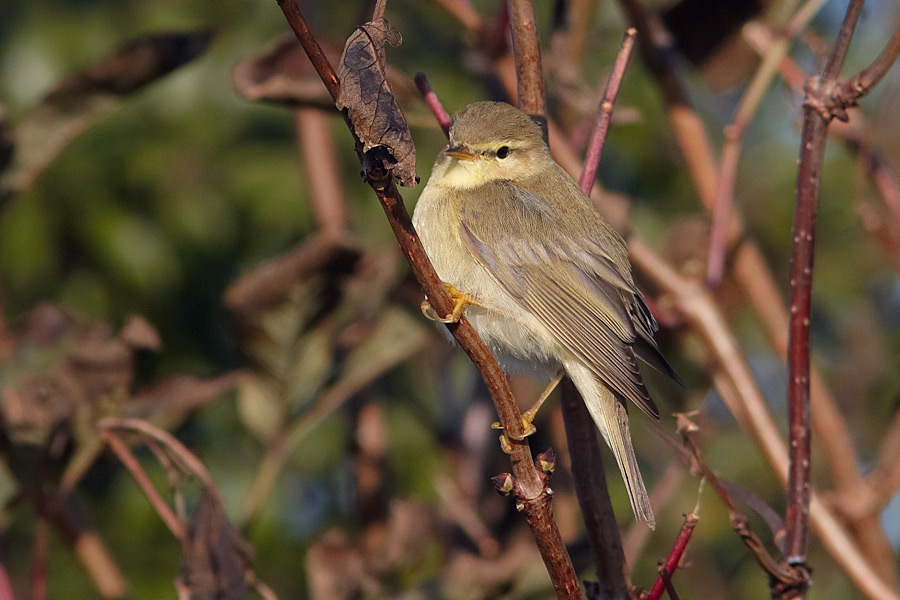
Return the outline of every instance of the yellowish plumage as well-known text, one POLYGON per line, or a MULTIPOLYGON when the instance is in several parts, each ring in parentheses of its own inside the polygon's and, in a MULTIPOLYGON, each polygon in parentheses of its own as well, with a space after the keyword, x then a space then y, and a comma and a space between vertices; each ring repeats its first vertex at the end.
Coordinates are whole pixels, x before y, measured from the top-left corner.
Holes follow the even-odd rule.
POLYGON ((633 281, 624 241, 596 212, 577 184, 553 161, 535 122, 509 104, 484 102, 466 106, 454 116, 448 148, 439 155, 414 212, 413 222, 441 280, 476 298, 480 306, 469 306, 464 314, 506 370, 547 378, 563 367, 580 392, 598 429, 616 457, 636 516, 654 527, 654 518, 631 444, 625 400, 631 400, 652 417, 659 413, 644 387, 635 356, 677 378, 652 340, 657 327, 633 281))

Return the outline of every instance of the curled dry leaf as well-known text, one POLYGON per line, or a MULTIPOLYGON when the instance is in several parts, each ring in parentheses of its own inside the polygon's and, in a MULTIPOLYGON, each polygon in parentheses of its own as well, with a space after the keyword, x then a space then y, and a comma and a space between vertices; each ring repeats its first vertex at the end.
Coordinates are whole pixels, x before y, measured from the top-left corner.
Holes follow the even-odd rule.
MULTIPOLYGON (((341 82, 340 92, 336 104, 339 109, 346 109, 356 135, 362 144, 365 164, 393 173, 401 185, 412 187, 418 182, 415 170, 415 149, 406 119, 386 78, 384 44, 398 46, 402 40, 400 33, 383 18, 360 25, 347 41, 338 69, 338 76, 341 82)), ((367 165, 367 177, 375 178, 367 165)))
POLYGON ((182 578, 178 585, 182 596, 194 599, 242 600, 249 597, 246 584, 254 553, 253 549, 242 537, 239 531, 229 520, 217 496, 211 491, 204 488, 197 508, 189 523, 187 537, 183 544, 183 555, 182 578))

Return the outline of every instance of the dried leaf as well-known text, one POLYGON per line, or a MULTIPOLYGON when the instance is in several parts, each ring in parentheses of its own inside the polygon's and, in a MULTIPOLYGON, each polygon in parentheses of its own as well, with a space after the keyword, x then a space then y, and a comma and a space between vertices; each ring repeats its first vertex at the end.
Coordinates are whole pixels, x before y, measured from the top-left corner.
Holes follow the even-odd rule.
POLYGON ((197 509, 190 521, 186 538, 183 544, 183 559, 181 589, 182 595, 193 600, 242 600, 247 598, 246 576, 253 558, 253 549, 241 536, 239 531, 229 520, 218 498, 208 490, 204 489, 197 509))
POLYGON ((123 98, 199 56, 206 50, 211 37, 208 31, 156 35, 139 38, 122 47, 112 55, 68 78, 29 111, 15 131, 16 150, 11 167, 3 182, 2 195, 16 193, 28 188, 58 154, 74 139, 119 106, 123 98))
POLYGON ((338 76, 341 82, 340 92, 336 103, 339 109, 346 109, 356 134, 362 143, 367 163, 372 163, 388 172, 392 172, 401 185, 414 187, 418 180, 415 170, 415 149, 406 120, 386 78, 384 43, 398 46, 402 40, 400 34, 383 18, 358 27, 356 32, 348 39, 338 70, 338 76))

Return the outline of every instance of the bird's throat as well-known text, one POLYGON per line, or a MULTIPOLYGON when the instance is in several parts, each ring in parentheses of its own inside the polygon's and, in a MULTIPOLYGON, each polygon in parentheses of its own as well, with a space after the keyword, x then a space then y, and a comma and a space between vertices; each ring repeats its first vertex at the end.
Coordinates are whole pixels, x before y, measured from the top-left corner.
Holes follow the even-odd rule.
POLYGON ((461 189, 470 189, 482 186, 487 183, 498 179, 497 174, 492 172, 491 165, 480 159, 464 161, 452 159, 446 166, 444 171, 440 175, 436 183, 443 187, 461 189))

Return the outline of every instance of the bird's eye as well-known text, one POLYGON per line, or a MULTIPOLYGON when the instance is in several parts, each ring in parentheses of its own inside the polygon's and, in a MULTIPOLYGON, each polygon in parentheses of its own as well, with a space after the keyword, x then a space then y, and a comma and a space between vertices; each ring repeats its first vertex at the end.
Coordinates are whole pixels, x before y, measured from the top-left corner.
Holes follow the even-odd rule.
POLYGON ((507 146, 501 146, 497 151, 496 155, 500 159, 504 159, 508 157, 510 152, 510 148, 507 146))

